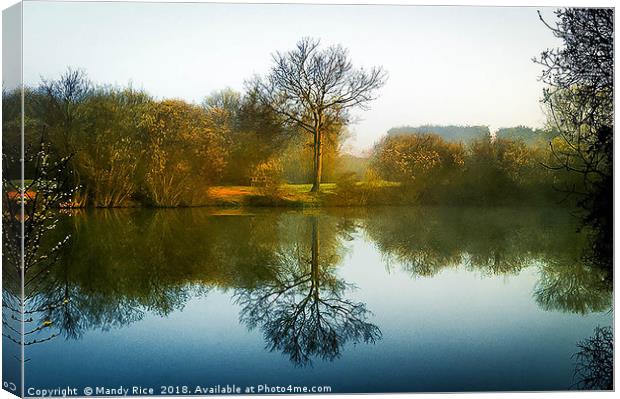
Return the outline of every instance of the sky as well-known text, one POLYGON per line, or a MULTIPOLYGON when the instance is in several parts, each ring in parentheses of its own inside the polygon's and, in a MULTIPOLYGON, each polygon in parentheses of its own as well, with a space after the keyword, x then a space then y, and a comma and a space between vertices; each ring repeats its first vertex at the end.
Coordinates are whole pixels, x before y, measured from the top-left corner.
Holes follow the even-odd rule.
MULTIPOLYGON (((300 38, 307 36, 319 38, 323 45, 340 44, 348 49, 353 65, 363 67, 382 66, 388 73, 387 84, 378 92, 379 98, 370 104, 371 110, 354 112, 357 122, 349 128, 353 137, 346 143, 349 151, 359 153, 372 147, 391 127, 427 124, 490 125, 491 129, 517 125, 542 126, 545 118, 540 101, 543 85, 538 79, 542 68, 531 61, 543 50, 561 44, 538 19, 537 8, 521 7, 374 6, 324 5, 157 3, 92 3, 26 2, 24 6, 24 83, 34 85, 45 79, 56 78, 69 67, 83 69, 96 84, 133 85, 159 98, 178 98, 197 103, 212 92, 226 87, 242 91, 244 82, 255 74, 266 75, 272 62, 271 53, 291 49, 300 38)), ((541 8, 548 21, 555 20, 551 8, 541 8)))

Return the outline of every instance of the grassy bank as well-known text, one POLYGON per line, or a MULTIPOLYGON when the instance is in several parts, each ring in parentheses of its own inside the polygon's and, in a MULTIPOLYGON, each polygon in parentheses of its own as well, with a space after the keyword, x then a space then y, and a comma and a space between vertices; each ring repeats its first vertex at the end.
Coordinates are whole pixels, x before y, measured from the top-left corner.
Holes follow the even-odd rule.
MULTIPOLYGON (((301 208, 344 207, 406 205, 450 205, 503 206, 559 205, 548 190, 531 189, 520 193, 514 192, 508 196, 502 196, 502 200, 498 200, 496 193, 487 193, 481 190, 467 189, 437 184, 431 190, 423 191, 411 186, 406 186, 399 183, 377 180, 370 182, 349 181, 345 180, 338 183, 323 183, 318 193, 310 192, 312 184, 283 184, 272 187, 242 186, 213 186, 201 191, 195 192, 193 198, 184 200, 178 207, 219 207, 226 208, 249 207, 278 207, 301 208)), ((125 208, 136 207, 159 207, 134 197, 115 207, 125 208)), ((65 207, 81 208, 84 202, 66 203, 65 207)), ((13 190, 7 193, 10 198, 16 198, 19 194, 13 190)), ((29 192, 29 197, 34 198, 36 191, 29 192)))
MULTIPOLYGON (((291 207, 314 208, 326 206, 360 206, 372 204, 377 201, 368 202, 369 192, 384 198, 376 205, 384 205, 397 204, 403 201, 394 202, 394 197, 385 195, 386 191, 399 187, 399 183, 381 182, 372 184, 357 182, 348 184, 323 183, 318 193, 310 192, 312 184, 283 184, 276 187, 238 186, 213 186, 203 192, 199 192, 190 202, 179 206, 192 206, 196 207, 205 206, 228 207, 258 206, 271 207, 291 207)), ((116 207, 135 207, 150 206, 135 199, 131 199, 116 207)), ((8 193, 10 198, 17 198, 20 194, 12 188, 8 193)), ((80 202, 75 202, 67 207, 81 208, 80 202)), ((36 189, 33 188, 29 193, 31 198, 36 197, 36 189)))
POLYGON ((383 181, 367 182, 359 182, 348 181, 337 183, 322 183, 318 193, 310 192, 312 184, 283 184, 277 187, 269 189, 260 187, 238 186, 218 186, 210 188, 207 195, 209 205, 218 206, 273 206, 310 208, 336 206, 399 205, 413 202, 403 190, 399 183, 383 181))
POLYGON ((332 183, 322 184, 319 193, 310 193, 311 184, 285 184, 273 189, 266 189, 261 187, 247 186, 219 186, 211 187, 207 193, 207 202, 209 205, 222 206, 242 206, 246 205, 259 206, 288 206, 311 207, 321 206, 325 199, 333 195, 336 189, 336 185, 332 183))

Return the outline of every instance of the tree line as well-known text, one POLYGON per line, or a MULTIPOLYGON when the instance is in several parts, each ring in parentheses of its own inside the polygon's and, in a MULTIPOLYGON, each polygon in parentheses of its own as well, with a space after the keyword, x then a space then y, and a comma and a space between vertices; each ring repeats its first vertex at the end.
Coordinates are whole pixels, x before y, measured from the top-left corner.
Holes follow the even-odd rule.
MULTIPOLYGON (((25 89, 25 134, 26 152, 35 155, 43 142, 47 144, 51 157, 68 159, 65 166, 71 185, 77 188, 72 200, 75 206, 114 207, 134 203, 150 206, 198 205, 207 195, 207 190, 214 185, 246 186, 250 184, 311 183, 316 179, 317 167, 321 169, 320 181, 337 182, 337 195, 353 197, 352 204, 363 205, 375 203, 442 203, 448 200, 482 204, 518 203, 524 200, 551 200, 558 175, 542 165, 549 163, 550 154, 546 147, 552 132, 520 127, 500 130, 494 139, 486 127, 452 127, 432 126, 393 129, 376 144, 368 157, 353 157, 341 151, 343 141, 347 138, 346 121, 342 115, 322 125, 320 144, 322 161, 318 163, 315 134, 299 128, 262 100, 259 84, 249 85, 245 93, 227 89, 209 94, 200 105, 177 99, 157 99, 140 89, 94 85, 83 71, 69 70, 55 80, 43 80, 40 85, 25 89), (389 186, 385 182, 397 183, 397 197, 391 196, 389 186)), ((5 129, 15 132, 4 135, 3 143, 6 153, 19 151, 20 92, 3 92, 5 129)), ((26 163, 26 180, 33 177, 37 164, 34 160, 26 163)), ((9 175, 19 176, 18 164, 6 164, 9 175)))
MULTIPOLYGON (((558 15, 560 22, 552 31, 566 41, 566 48, 543 52, 538 61, 546 67, 542 77, 549 87, 542 101, 548 106, 549 124, 545 129, 532 129, 522 126, 500 129, 493 137, 486 126, 428 126, 393 128, 377 144, 366 161, 345 156, 340 152, 354 108, 366 110, 388 78, 381 66, 367 69, 353 67, 346 49, 340 46, 322 47, 317 39, 303 38, 291 51, 273 53, 273 65, 267 74, 247 80, 243 93, 227 89, 209 95, 200 105, 177 99, 157 99, 142 90, 93 84, 82 70, 69 70, 56 80, 43 80, 39 86, 25 89, 25 142, 30 153, 37 154, 42 142, 48 144, 51 157, 68 160, 66 173, 73 187, 77 187, 73 200, 75 206, 120 207, 129 201, 148 206, 199 205, 212 185, 278 185, 283 182, 312 184, 311 192, 320 192, 320 182, 338 182, 331 204, 350 205, 453 202, 492 205, 543 201, 561 201, 563 193, 585 209, 600 208, 609 199, 611 158, 612 94, 606 60, 611 50, 606 10, 563 10, 558 15), (584 71, 577 66, 591 62, 583 54, 584 44, 599 45, 602 62, 584 71)), ((4 93, 5 152, 18 148, 21 92, 4 93)), ((33 175, 38 163, 34 159, 26 165, 26 178, 33 175)), ((594 223, 605 223, 595 212, 586 217, 594 223)), ((18 166, 8 164, 4 168, 17 177, 18 166)))
MULTIPOLYGON (((283 149, 288 133, 275 119, 274 114, 261 105, 251 93, 243 95, 227 89, 209 96, 201 106, 176 99, 155 99, 146 92, 128 87, 95 86, 82 71, 69 70, 56 80, 43 82, 38 87, 25 89, 25 138, 26 152, 35 153, 43 141, 50 144, 50 157, 70 157, 67 173, 71 174, 72 184, 79 188, 74 200, 79 205, 89 205, 107 207, 123 205, 130 197, 146 205, 167 206, 190 204, 195 196, 202 195, 205 188, 212 184, 240 184, 251 169, 283 149)), ((14 113, 9 105, 20 101, 20 92, 4 93, 5 118, 19 118, 19 107, 14 113)), ((19 134, 6 134, 4 138, 5 152, 17 151, 19 134)), ((35 161, 26 164, 26 180, 34 174, 35 161)), ((4 125, 18 130, 19 123, 4 125)))
MULTIPOLYGON (((342 153, 342 143, 348 137, 344 118, 325 124, 321 134, 321 163, 317 157, 315 134, 300 129, 263 101, 257 85, 250 85, 244 93, 226 89, 208 95, 200 105, 177 99, 157 99, 142 90, 93 84, 83 71, 70 69, 55 80, 43 80, 40 85, 25 89, 25 134, 26 152, 34 156, 45 142, 51 157, 66 159, 65 168, 72 186, 77 188, 72 198, 73 206, 115 207, 135 203, 147 206, 173 206, 202 204, 209 188, 215 185, 245 186, 250 184, 311 183, 316 179, 317 167, 321 169, 320 181, 337 183, 336 195, 331 204, 352 205, 455 202, 488 205, 559 200, 555 188, 559 180, 570 182, 571 174, 555 172, 544 166, 553 160, 547 144, 558 136, 554 130, 519 127, 500 129, 493 138, 486 126, 423 126, 391 129, 374 147, 369 156, 357 157, 342 153)), ((20 92, 3 92, 5 132, 3 142, 6 153, 19 151, 20 92)), ((26 180, 36 175, 37 162, 34 157, 26 166, 26 180)), ((19 164, 4 164, 12 178, 19 178, 19 164)))

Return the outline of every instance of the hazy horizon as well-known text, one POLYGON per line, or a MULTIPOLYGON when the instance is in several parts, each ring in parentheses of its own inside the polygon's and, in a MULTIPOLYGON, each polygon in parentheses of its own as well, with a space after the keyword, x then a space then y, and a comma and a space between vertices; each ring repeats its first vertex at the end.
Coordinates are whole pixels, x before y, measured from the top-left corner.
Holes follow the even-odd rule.
MULTIPOLYGON (((302 36, 320 37, 323 45, 340 44, 347 48, 356 67, 383 66, 390 76, 369 111, 355 111, 361 121, 349 127, 354 137, 348 141, 348 151, 359 153, 369 148, 392 127, 430 124, 451 125, 489 125, 492 131, 502 127, 521 125, 541 127, 545 119, 540 103, 543 85, 538 80, 541 68, 531 61, 544 49, 558 46, 559 42, 538 18, 537 9, 528 7, 474 7, 245 4, 153 3, 80 3, 26 2, 24 6, 24 79, 26 84, 38 84, 42 78, 54 79, 69 67, 83 69, 95 84, 128 85, 145 90, 158 98, 178 98, 197 103, 212 92, 229 87, 241 91, 245 79, 268 72, 273 52, 290 50, 302 36)), ((553 20, 552 8, 542 8, 545 18, 553 20)))

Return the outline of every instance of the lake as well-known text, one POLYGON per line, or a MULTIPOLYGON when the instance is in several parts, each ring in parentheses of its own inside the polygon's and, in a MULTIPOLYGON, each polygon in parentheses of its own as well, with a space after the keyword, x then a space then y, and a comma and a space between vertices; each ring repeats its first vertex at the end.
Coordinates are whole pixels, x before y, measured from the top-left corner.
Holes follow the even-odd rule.
POLYGON ((603 274, 581 261, 588 239, 577 231, 575 219, 566 209, 396 208, 306 210, 252 209, 89 210, 63 216, 57 235, 72 234, 69 244, 33 297, 38 304, 54 304, 37 317, 52 324, 36 333, 41 342, 26 347, 26 388, 83 387, 152 387, 157 395, 164 389, 180 390, 222 386, 327 386, 333 392, 410 392, 514 390, 565 390, 573 387, 577 343, 592 335, 596 327, 612 325, 612 294, 603 274))

